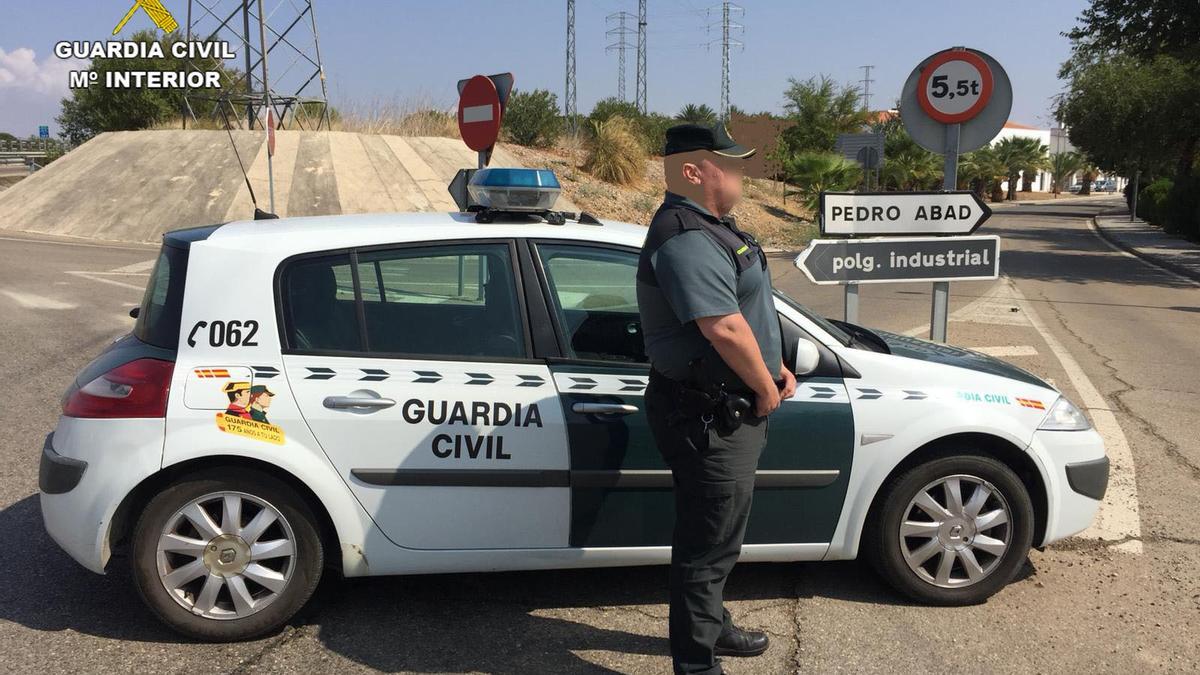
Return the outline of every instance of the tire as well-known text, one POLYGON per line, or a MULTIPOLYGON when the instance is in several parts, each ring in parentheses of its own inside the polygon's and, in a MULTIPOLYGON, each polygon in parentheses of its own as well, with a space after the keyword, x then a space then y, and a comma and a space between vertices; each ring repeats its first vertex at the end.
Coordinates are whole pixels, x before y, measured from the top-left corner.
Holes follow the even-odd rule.
POLYGON ((132 577, 143 602, 169 627, 191 638, 218 642, 246 640, 274 632, 292 618, 310 598, 319 581, 323 566, 323 550, 315 517, 302 498, 285 483, 265 473, 239 467, 204 472, 187 477, 165 488, 150 500, 134 528, 132 544, 132 577), (238 515, 236 529, 227 516, 238 515))
POLYGON ((1035 518, 1032 503, 1025 485, 1009 467, 993 458, 981 456, 950 456, 929 461, 904 472, 885 484, 866 542, 869 561, 893 588, 916 601, 933 605, 956 606, 982 603, 1010 582, 1028 556, 1035 518), (959 505, 950 503, 954 483, 958 485, 959 505), (972 510, 981 517, 971 517, 972 510))

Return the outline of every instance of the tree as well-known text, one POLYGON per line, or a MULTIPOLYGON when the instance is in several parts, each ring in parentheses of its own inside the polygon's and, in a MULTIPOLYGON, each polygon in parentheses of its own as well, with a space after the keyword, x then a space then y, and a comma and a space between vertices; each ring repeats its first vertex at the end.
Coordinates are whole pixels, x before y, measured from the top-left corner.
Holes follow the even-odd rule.
POLYGON ((614 116, 620 116, 629 121, 641 119, 642 115, 635 104, 615 97, 598 100, 589 116, 590 120, 594 122, 603 122, 614 116))
POLYGON ((1084 162, 1083 158, 1076 152, 1063 152, 1050 156, 1050 168, 1052 179, 1052 190, 1055 195, 1060 194, 1064 185, 1072 176, 1083 168, 1084 162))
MULTIPOLYGON (((62 134, 71 145, 79 144, 102 132, 145 129, 181 113, 183 101, 183 89, 156 89, 144 87, 122 89, 99 86, 74 89, 70 98, 63 99, 61 113, 56 119, 62 130, 62 134)), ((166 57, 160 59, 95 58, 88 70, 100 73, 99 78, 103 83, 107 71, 187 71, 186 61, 171 56, 170 45, 182 39, 176 32, 159 38, 153 31, 140 31, 132 36, 132 40, 145 43, 159 41, 166 57)), ((215 59, 210 59, 206 62, 194 62, 194 67, 202 71, 224 70, 223 64, 215 59)), ((209 110, 197 110, 201 115, 212 110, 209 103, 209 110)))
POLYGON ((548 147, 554 144, 560 135, 562 128, 562 120, 559 115, 556 95, 547 90, 539 89, 528 92, 515 91, 510 95, 503 119, 503 129, 508 139, 520 145, 535 147, 548 147))
POLYGON ((941 157, 925 149, 915 142, 897 119, 874 126, 876 131, 884 133, 884 159, 881 174, 884 185, 897 190, 910 190, 933 189, 940 187, 943 169, 943 161, 941 157))
POLYGON ((785 178, 785 182, 796 186, 803 202, 807 208, 814 211, 818 208, 819 196, 822 191, 848 190, 858 185, 862 178, 861 169, 857 163, 847 160, 836 153, 822 152, 802 152, 787 157, 781 164, 781 170, 785 178))
POLYGON ((1091 187, 1096 178, 1098 177, 1100 172, 1096 165, 1089 158, 1085 158, 1081 170, 1081 188, 1079 192, 1080 195, 1091 195, 1091 187))
POLYGON ((1200 58, 1200 3, 1184 0, 1092 0, 1091 5, 1078 18, 1079 26, 1064 34, 1073 41, 1075 50, 1086 57, 1121 52, 1140 59, 1152 59, 1163 54, 1191 61, 1200 58))
POLYGON ((1031 192, 1034 177, 1049 166, 1048 147, 1035 138, 1025 138, 1017 137, 1017 142, 1021 149, 1020 168, 1022 179, 1021 192, 1031 192))
POLYGON ((823 76, 802 81, 790 77, 788 89, 784 92, 786 117, 795 122, 781 134, 778 147, 783 156, 809 151, 828 152, 833 151, 838 134, 862 132, 870 120, 870 113, 860 108, 859 102, 860 92, 858 88, 848 85, 839 87, 830 77, 823 76))
POLYGON ((959 179, 964 182, 982 198, 986 194, 992 202, 1004 201, 1004 194, 1002 188, 1002 182, 1008 178, 1008 167, 1006 163, 999 155, 993 146, 987 146, 961 156, 958 166, 959 179))
POLYGON ((706 125, 712 125, 716 123, 717 119, 717 115, 715 111, 706 104, 693 104, 689 103, 682 108, 675 118, 681 122, 706 125))

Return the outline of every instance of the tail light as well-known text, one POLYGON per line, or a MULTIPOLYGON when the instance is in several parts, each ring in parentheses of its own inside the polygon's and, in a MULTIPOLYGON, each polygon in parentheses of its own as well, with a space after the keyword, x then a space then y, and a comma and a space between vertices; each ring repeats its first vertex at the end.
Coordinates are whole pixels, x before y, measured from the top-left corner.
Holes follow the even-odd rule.
POLYGON ((152 418, 165 417, 169 388, 174 366, 172 362, 148 358, 143 358, 126 363, 111 370, 80 387, 72 386, 63 398, 63 415, 80 418, 152 418))

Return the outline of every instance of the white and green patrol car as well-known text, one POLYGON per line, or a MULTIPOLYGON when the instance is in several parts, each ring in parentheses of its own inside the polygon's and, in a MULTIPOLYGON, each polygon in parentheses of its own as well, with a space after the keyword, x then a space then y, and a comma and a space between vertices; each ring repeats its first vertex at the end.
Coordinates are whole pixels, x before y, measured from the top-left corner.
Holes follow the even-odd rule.
MULTIPOLYGON (((45 526, 55 541, 86 568, 103 574, 115 550, 125 552, 141 597, 164 622, 188 635, 215 640, 242 639, 275 630, 307 601, 324 572, 358 576, 660 564, 669 562, 673 510, 671 476, 653 445, 641 402, 648 374, 635 297, 635 273, 644 227, 584 218, 498 218, 482 224, 469 212, 272 219, 167 233, 133 330, 86 367, 64 397, 63 416, 44 444, 39 475, 45 526)), ((1011 579, 1029 551, 1087 528, 1106 489, 1108 466, 1101 440, 1081 413, 1049 384, 1011 365, 977 353, 823 319, 782 294, 776 296, 786 355, 798 374, 798 392, 772 415, 742 561, 844 560, 865 554, 895 588, 926 603, 963 604, 983 601, 1011 579)))

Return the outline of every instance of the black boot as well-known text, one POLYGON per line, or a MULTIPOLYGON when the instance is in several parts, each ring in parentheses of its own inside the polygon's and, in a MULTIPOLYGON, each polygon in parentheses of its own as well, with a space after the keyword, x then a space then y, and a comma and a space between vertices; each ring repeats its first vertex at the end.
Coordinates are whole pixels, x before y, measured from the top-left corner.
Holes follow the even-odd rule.
POLYGON ((749 657, 760 655, 766 651, 769 645, 769 638, 765 633, 758 631, 748 631, 732 626, 720 635, 714 646, 714 653, 718 656, 749 657))

